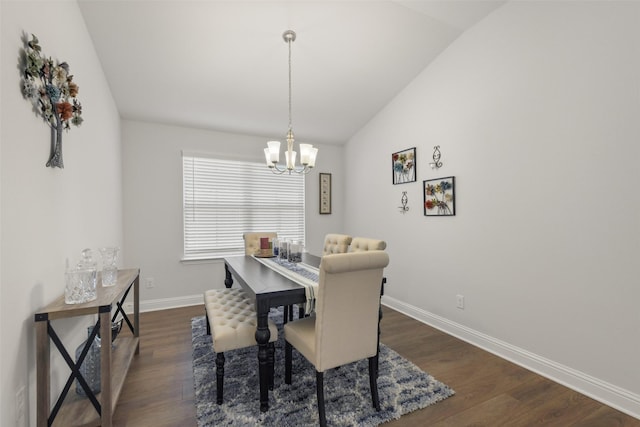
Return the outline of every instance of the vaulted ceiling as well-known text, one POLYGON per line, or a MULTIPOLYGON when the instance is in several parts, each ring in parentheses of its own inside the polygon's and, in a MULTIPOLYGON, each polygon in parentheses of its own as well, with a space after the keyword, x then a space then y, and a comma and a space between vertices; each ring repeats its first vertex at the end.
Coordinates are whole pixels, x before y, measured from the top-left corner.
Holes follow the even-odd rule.
POLYGON ((261 136, 283 140, 288 126, 288 48, 281 35, 290 28, 298 34, 292 45, 292 117, 296 140, 318 143, 343 144, 364 125, 462 33, 507 1, 459 0, 429 1, 378 0, 372 1, 273 1, 265 0, 243 1, 80 0, 79 5, 122 118, 261 136))

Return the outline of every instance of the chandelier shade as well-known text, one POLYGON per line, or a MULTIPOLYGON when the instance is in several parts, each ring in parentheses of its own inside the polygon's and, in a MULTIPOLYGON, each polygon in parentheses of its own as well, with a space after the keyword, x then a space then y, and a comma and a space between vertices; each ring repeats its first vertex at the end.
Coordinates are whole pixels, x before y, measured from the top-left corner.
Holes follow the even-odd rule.
POLYGON ((296 38, 296 34, 293 30, 288 30, 283 33, 283 40, 288 44, 289 52, 289 97, 288 101, 289 111, 289 122, 288 131, 286 136, 287 146, 285 153, 285 165, 280 166, 280 147, 281 143, 278 141, 268 141, 267 146, 264 150, 266 164, 276 174, 290 173, 307 174, 314 167, 318 150, 310 144, 299 144, 300 150, 300 166, 296 168, 296 159, 297 153, 293 150, 295 140, 292 125, 292 101, 291 44, 296 38))

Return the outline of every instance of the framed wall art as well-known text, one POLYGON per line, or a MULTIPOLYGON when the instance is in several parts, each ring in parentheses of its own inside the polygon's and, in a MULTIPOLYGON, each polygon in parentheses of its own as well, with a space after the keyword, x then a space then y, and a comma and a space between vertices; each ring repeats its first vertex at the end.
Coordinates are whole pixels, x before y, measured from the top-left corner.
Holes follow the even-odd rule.
POLYGON ((423 181, 424 203, 424 216, 455 216, 455 177, 451 176, 447 177, 423 181))
POLYGON ((392 154, 392 172, 393 184, 402 184, 416 181, 416 148, 414 147, 398 152, 392 154))
POLYGON ((331 214, 331 173, 319 173, 319 214, 331 214))

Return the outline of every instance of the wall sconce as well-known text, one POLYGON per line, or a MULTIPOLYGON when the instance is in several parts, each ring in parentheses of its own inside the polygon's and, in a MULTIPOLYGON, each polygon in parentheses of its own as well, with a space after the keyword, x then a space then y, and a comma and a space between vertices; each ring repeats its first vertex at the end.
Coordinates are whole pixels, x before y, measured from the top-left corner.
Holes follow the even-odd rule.
POLYGON ((402 192, 401 202, 402 206, 399 207, 401 213, 405 214, 409 209, 408 205, 407 207, 408 202, 408 198, 406 190, 402 192))
POLYGON ((430 167, 433 169, 437 169, 441 167, 442 166, 442 162, 440 162, 441 154, 440 149, 439 151, 440 146, 438 145, 439 146, 434 146, 434 150, 432 158, 433 158, 433 162, 429 163, 430 167))

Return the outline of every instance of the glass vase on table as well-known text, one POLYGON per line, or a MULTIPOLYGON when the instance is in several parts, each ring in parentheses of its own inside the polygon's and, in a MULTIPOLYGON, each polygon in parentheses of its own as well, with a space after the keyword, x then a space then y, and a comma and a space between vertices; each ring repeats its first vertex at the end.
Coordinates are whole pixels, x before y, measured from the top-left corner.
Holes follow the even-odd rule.
MULTIPOLYGON (((82 376, 87 383, 92 392, 95 394, 99 393, 101 389, 101 339, 96 335, 79 369, 82 376)), ((75 351, 76 362, 78 361, 87 342, 86 339, 75 351)), ((78 380, 76 380, 76 393, 82 396, 86 396, 87 395, 84 389, 78 380)), ((87 327, 88 339, 89 339, 93 330, 93 326, 87 327)))
POLYGON ((105 287, 114 286, 117 282, 117 260, 119 248, 115 247, 104 247, 100 249, 100 253, 102 257, 103 264, 102 275, 102 286, 105 287))
POLYGON ((293 263, 297 263, 301 262, 302 258, 302 255, 303 245, 301 241, 292 241, 289 246, 288 261, 293 263))

